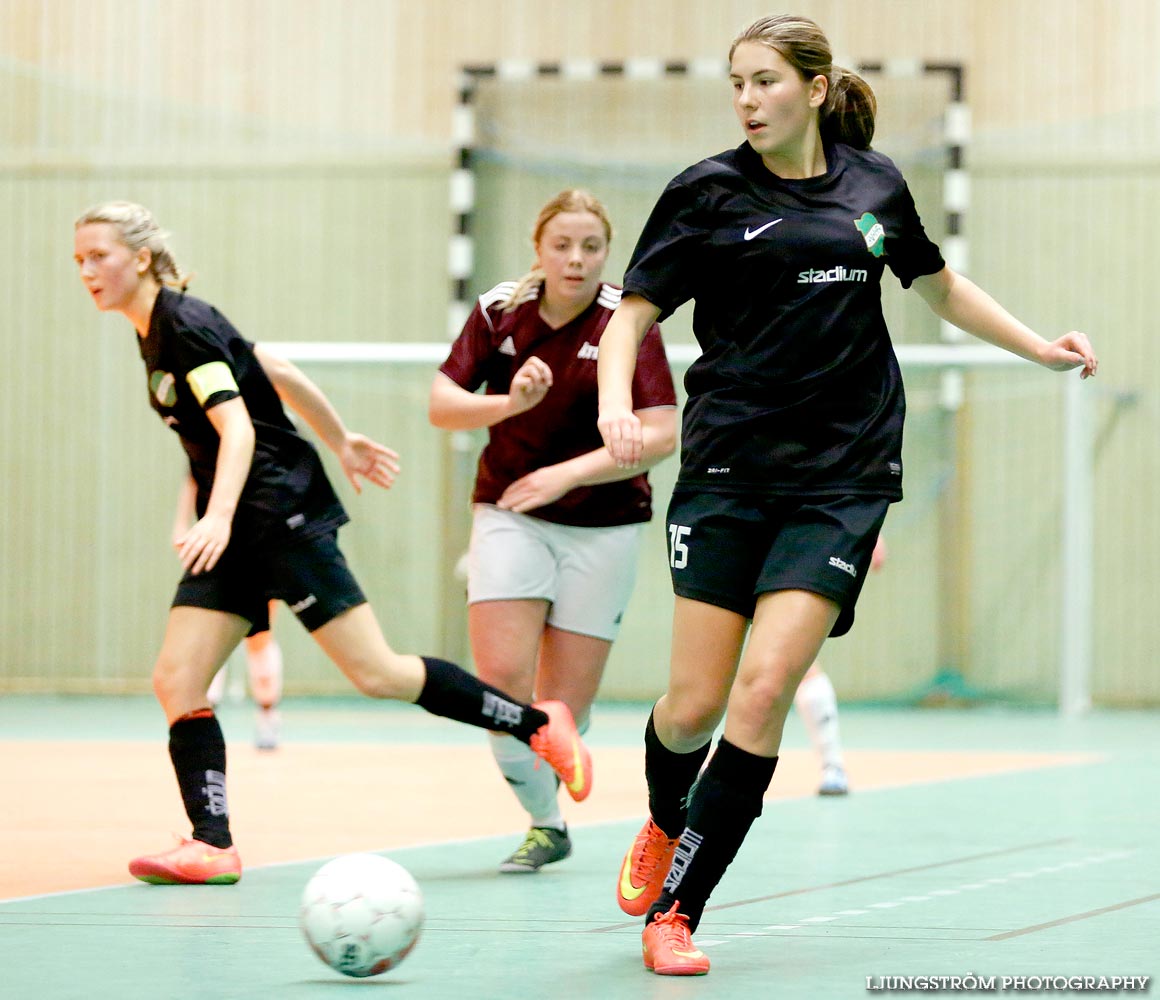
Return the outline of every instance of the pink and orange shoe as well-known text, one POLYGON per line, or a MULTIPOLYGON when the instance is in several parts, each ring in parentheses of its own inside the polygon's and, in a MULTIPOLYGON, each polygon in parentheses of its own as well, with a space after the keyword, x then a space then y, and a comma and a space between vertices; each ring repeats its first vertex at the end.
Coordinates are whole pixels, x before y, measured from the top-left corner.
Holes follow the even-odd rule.
POLYGON ((241 862, 236 847, 221 849, 200 841, 182 839, 178 846, 166 852, 134 858, 129 865, 129 871, 135 877, 143 881, 154 884, 234 884, 240 879, 242 870, 241 862))
POLYGON ((668 912, 656 914, 643 932, 642 941, 643 961, 646 969, 660 975, 686 976, 707 974, 710 967, 709 959, 692 942, 687 916, 678 912, 679 903, 674 903, 668 912))
POLYGON ((537 702, 532 706, 548 715, 548 722, 533 734, 530 741, 531 749, 552 767, 572 798, 578 802, 584 800, 590 793, 592 786, 592 766, 591 755, 581 740, 571 712, 565 703, 558 701, 537 702))
POLYGON ((635 839, 634 843, 625 855, 617 887, 617 900, 622 911, 633 916, 643 916, 660 895, 680 838, 669 838, 650 818, 635 839))

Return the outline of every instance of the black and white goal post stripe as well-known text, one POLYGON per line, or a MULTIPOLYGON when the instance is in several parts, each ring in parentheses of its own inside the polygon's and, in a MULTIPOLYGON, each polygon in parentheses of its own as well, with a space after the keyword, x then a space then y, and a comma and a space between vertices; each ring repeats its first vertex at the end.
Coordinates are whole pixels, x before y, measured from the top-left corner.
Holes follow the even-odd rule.
MULTIPOLYGON (((455 160, 450 186, 450 205, 453 221, 448 257, 450 292, 448 338, 457 336, 471 309, 469 291, 475 263, 472 224, 475 207, 476 92, 483 81, 533 81, 537 79, 566 79, 580 82, 608 78, 651 80, 673 78, 727 79, 729 65, 719 58, 683 60, 633 59, 622 61, 581 60, 557 62, 539 62, 512 60, 462 66, 458 73, 453 129, 455 160)), ((970 132, 970 113, 965 97, 965 70, 961 64, 904 59, 856 62, 852 67, 859 73, 897 78, 936 76, 946 77, 949 93, 942 126, 946 160, 943 173, 943 207, 945 214, 945 234, 940 246, 948 263, 958 273, 968 274, 969 257, 964 222, 970 199, 969 179, 965 164, 970 132)), ((947 343, 959 343, 961 332, 944 323, 940 337, 947 343)))

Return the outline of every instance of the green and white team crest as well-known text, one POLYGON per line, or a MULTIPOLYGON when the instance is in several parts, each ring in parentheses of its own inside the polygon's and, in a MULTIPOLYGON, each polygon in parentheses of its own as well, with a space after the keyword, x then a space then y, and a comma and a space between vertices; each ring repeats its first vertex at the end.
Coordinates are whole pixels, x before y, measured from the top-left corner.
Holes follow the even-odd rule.
POLYGON ((169 372, 155 371, 150 376, 150 390, 154 397, 161 406, 168 407, 174 406, 177 400, 174 376, 169 372))
POLYGON ((882 257, 884 249, 885 230, 873 214, 866 212, 854 223, 864 239, 868 250, 874 257, 882 257))

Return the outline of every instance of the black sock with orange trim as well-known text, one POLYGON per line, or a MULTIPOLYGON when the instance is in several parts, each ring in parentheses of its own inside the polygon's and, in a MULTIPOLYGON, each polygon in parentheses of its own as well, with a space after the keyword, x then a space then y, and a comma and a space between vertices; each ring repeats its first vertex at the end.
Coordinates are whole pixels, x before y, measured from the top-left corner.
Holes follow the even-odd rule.
POLYGON ((226 792, 226 751, 224 737, 218 721, 211 709, 203 709, 188 714, 174 722, 169 731, 169 752, 187 814, 193 827, 193 839, 224 849, 232 846, 226 792))

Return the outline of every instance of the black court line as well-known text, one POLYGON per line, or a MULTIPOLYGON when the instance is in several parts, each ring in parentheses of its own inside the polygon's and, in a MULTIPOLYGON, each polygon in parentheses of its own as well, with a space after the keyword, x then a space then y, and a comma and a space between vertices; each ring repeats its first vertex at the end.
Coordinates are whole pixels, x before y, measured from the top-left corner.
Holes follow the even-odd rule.
POLYGON ((1155 901, 1160 899, 1160 892, 1151 895, 1108 906, 1044 923, 997 934, 983 939, 989 941, 999 941, 1013 938, 1033 933, 1074 922, 1088 919, 1112 912, 1155 901))
MULTIPOLYGON (((1059 838, 931 863, 874 874, 821 885, 807 887, 706 907, 706 912, 721 910, 788 897, 833 889, 895 876, 936 869, 963 863, 1048 847, 1057 846, 1073 842, 1074 838, 1059 838)), ((640 920, 636 919, 594 929, 590 932, 614 931, 639 924, 640 920)))

